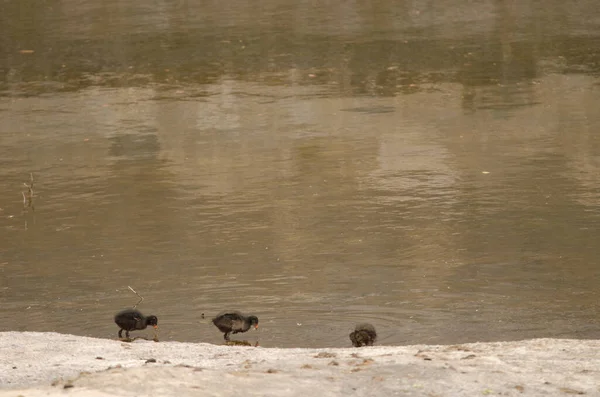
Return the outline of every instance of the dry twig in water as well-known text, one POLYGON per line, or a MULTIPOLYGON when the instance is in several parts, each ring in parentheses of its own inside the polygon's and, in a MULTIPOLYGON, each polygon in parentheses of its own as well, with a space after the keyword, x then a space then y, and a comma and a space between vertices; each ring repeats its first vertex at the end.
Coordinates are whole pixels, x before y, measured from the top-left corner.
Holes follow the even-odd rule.
POLYGON ((30 184, 24 183, 22 184, 27 188, 27 192, 22 192, 23 198, 23 204, 24 208, 32 208, 33 211, 34 209, 33 201, 34 193, 33 187, 34 185, 34 180, 33 175, 34 174, 30 173, 30 184))
POLYGON ((127 287, 141 299, 133 306, 133 309, 135 309, 144 299, 141 295, 136 292, 136 291, 130 286, 127 287))

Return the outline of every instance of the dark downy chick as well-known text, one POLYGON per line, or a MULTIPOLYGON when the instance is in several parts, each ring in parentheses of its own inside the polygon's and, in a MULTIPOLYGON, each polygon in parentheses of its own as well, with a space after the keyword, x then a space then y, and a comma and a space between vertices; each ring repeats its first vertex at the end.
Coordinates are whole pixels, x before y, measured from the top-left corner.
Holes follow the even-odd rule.
POLYGON ((361 323, 363 324, 358 324, 353 332, 349 334, 350 339, 354 347, 368 346, 372 346, 375 341, 377 337, 377 334, 374 326, 368 323, 361 323))
POLYGON ((245 316, 239 312, 235 311, 236 312, 228 312, 220 314, 212 320, 213 324, 222 332, 224 333, 224 339, 229 342, 229 334, 232 333, 234 334, 248 331, 252 325, 253 327, 258 329, 258 318, 252 315, 248 316, 245 316))
POLYGON ((126 332, 126 337, 129 338, 129 331, 137 330, 141 330, 146 329, 148 325, 153 326, 155 329, 158 328, 157 322, 158 323, 157 317, 153 315, 146 317, 139 311, 134 309, 126 309, 121 311, 116 314, 114 319, 116 324, 120 327, 118 334, 119 338, 122 338, 122 331, 125 330, 126 332))

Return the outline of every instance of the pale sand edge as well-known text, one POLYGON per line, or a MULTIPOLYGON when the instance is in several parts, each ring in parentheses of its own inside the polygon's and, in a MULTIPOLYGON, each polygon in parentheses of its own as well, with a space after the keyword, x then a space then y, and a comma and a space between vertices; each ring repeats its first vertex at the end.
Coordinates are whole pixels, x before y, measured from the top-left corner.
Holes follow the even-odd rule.
POLYGON ((91 396, 234 396, 333 396, 346 395, 369 396, 472 396, 476 395, 539 396, 579 394, 600 395, 600 340, 537 339, 513 342, 477 343, 446 346, 378 346, 363 348, 297 349, 220 346, 202 343, 158 342, 137 340, 132 343, 52 333, 18 332, 2 332, 0 336, 0 396, 91 396))

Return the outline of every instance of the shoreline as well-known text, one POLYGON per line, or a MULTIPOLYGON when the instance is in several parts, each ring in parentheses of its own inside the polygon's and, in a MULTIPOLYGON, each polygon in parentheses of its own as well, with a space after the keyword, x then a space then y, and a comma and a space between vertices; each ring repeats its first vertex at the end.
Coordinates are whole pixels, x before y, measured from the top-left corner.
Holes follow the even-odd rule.
POLYGON ((0 396, 27 397, 68 395, 75 396, 192 396, 200 393, 204 396, 303 396, 309 393, 321 396, 355 395, 360 396, 472 396, 476 395, 531 396, 566 395, 573 394, 600 395, 600 340, 538 339, 510 342, 472 343, 456 345, 379 346, 356 348, 272 348, 214 345, 205 343, 157 342, 142 340, 127 342, 54 333, 28 332, 0 332, 0 396))

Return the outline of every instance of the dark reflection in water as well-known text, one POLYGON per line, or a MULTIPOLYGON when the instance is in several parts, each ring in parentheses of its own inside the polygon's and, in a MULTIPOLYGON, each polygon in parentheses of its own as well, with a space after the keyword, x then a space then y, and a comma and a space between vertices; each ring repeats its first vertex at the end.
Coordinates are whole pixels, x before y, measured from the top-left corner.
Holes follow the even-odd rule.
POLYGON ((139 309, 159 316, 162 340, 223 342, 209 318, 227 308, 258 314, 261 330, 243 336, 264 346, 351 346, 347 336, 357 322, 373 322, 382 344, 441 343, 545 337, 597 338, 596 309, 600 287, 596 235, 599 218, 599 65, 598 7, 593 1, 472 1, 449 5, 426 2, 264 2, 260 5, 180 2, 127 3, 119 2, 0 2, 0 221, 0 330, 41 330, 115 338, 114 312, 138 300, 126 287, 131 285, 146 297, 139 309), (22 203, 30 173, 35 175, 35 211, 22 203))

